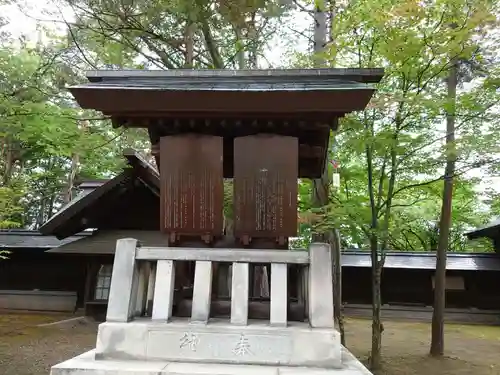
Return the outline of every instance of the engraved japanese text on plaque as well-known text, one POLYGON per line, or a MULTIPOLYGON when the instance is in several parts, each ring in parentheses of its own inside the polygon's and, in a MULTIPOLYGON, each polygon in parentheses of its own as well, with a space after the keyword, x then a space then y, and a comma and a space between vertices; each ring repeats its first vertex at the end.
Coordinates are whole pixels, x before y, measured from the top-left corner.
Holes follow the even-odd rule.
POLYGON ((298 139, 294 137, 262 134, 253 136, 238 137, 234 141, 234 230, 237 237, 248 235, 252 237, 284 237, 295 236, 297 232, 297 204, 298 154, 298 139))
POLYGON ((161 227, 163 232, 191 235, 197 235, 210 234, 216 236, 222 235, 223 215, 223 143, 221 137, 200 135, 163 136, 160 142, 161 174, 161 227))

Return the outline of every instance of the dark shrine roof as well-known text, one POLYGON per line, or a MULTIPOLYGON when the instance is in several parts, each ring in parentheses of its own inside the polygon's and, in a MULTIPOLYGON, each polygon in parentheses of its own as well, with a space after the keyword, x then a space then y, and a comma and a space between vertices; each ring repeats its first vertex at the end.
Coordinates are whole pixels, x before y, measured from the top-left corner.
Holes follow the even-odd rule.
POLYGON ((87 77, 90 82, 98 82, 104 79, 111 79, 129 77, 140 78, 144 79, 151 78, 163 78, 167 77, 180 78, 192 77, 200 80, 216 78, 221 80, 222 83, 228 81, 232 78, 241 79, 262 79, 262 77, 267 77, 267 82, 279 82, 282 80, 294 79, 298 81, 302 79, 308 82, 315 82, 319 77, 328 78, 336 78, 350 81, 354 81, 368 83, 378 83, 382 78, 384 73, 384 69, 330 68, 321 68, 319 69, 247 69, 239 70, 217 69, 200 69, 196 70, 188 69, 162 70, 140 70, 136 69, 124 70, 96 70, 87 72, 87 77))
POLYGON ((63 244, 60 246, 47 251, 49 253, 82 254, 92 254, 96 255, 111 254, 111 255, 115 253, 116 243, 118 239, 127 238, 134 238, 140 241, 142 246, 155 247, 165 247, 168 243, 168 237, 159 231, 124 230, 98 230, 93 233, 94 234, 79 241, 63 244))
POLYGON ((81 190, 93 190, 96 188, 101 186, 106 183, 109 179, 101 179, 97 180, 85 180, 78 184, 78 188, 81 190))
POLYGON ((369 84, 379 82, 383 75, 383 69, 292 69, 290 70, 165 70, 150 71, 140 70, 110 71, 91 71, 87 75, 90 82, 69 88, 81 107, 96 109, 113 116, 141 112, 147 112, 167 117, 173 117, 180 113, 202 113, 204 117, 220 114, 262 113, 287 114, 301 113, 306 114, 322 113, 339 116, 352 111, 364 109, 375 89, 369 84))
MULTIPOLYGON (((495 253, 447 253, 447 270, 466 271, 482 270, 485 271, 500 271, 500 255, 495 253)), ((408 269, 435 270, 436 264, 436 254, 433 252, 387 252, 384 268, 399 269, 408 269)), ((342 266, 347 267, 371 267, 370 251, 344 251, 342 257, 342 266)))
MULTIPOLYGON (((129 166, 125 168, 119 175, 105 182, 104 181, 84 183, 80 185, 81 191, 76 197, 40 227, 40 232, 45 235, 54 235, 58 238, 65 238, 79 231, 92 227, 87 217, 95 217, 101 214, 101 211, 109 210, 109 205, 119 201, 121 195, 128 191, 132 190, 139 186, 144 186, 155 195, 159 195, 159 175, 156 169, 138 154, 132 150, 126 150, 124 154, 129 166)), ((128 202, 131 208, 136 203, 141 206, 142 202, 128 202)), ((111 212, 104 212, 108 214, 111 212)))
POLYGON ((350 112, 364 109, 375 91, 374 84, 383 78, 383 69, 292 69, 270 70, 180 70, 157 70, 91 71, 87 75, 90 82, 69 88, 80 107, 98 110, 111 117, 114 126, 141 127, 148 129, 153 151, 157 152, 160 138, 164 136, 191 133, 224 137, 224 177, 232 178, 233 138, 262 133, 270 133, 299 138, 299 178, 319 178, 324 170, 330 131, 337 128, 338 118, 350 112))
POLYGON ((488 224, 479 228, 472 230, 464 234, 470 239, 475 239, 485 237, 493 239, 499 237, 500 237, 500 217, 488 224))
POLYGON ((0 229, 0 249, 4 250, 27 249, 49 249, 74 242, 91 235, 91 232, 83 232, 66 238, 62 240, 57 239, 55 236, 44 236, 39 231, 22 229, 0 229))

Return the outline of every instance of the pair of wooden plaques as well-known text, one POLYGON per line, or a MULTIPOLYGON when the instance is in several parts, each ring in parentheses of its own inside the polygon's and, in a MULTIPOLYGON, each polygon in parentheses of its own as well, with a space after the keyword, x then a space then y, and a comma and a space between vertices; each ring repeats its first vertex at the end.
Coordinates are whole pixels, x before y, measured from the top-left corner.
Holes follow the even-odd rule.
MULTIPOLYGON (((233 164, 234 168, 232 213, 233 221, 233 233, 236 238, 286 238, 297 234, 298 139, 293 137, 263 134, 234 138, 233 164)), ((222 237, 224 218, 223 137, 207 135, 178 135, 162 137, 160 145, 161 211, 161 228, 164 233, 189 236, 208 236, 215 238, 222 237)))

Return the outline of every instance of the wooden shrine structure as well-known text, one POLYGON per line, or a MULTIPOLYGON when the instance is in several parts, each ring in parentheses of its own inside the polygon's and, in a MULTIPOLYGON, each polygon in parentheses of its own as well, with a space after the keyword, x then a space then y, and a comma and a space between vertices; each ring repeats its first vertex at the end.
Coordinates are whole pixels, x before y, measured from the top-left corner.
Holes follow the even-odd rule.
POLYGON ((313 367, 325 373, 342 368, 353 374, 366 374, 366 369, 341 345, 338 332, 334 329, 332 260, 329 244, 312 244, 308 250, 288 251, 288 238, 297 234, 297 178, 319 178, 325 170, 330 132, 336 129, 339 118, 350 112, 364 109, 374 92, 373 83, 380 82, 383 70, 320 69, 316 70, 257 70, 253 71, 191 70, 157 71, 109 71, 88 73, 89 83, 71 88, 71 92, 82 107, 95 109, 111 117, 115 126, 147 128, 160 174, 160 230, 165 236, 165 246, 147 247, 132 238, 117 240, 106 319, 99 327, 96 349, 52 368, 52 375, 88 373, 94 374, 131 373, 137 370, 145 374, 172 373, 193 374, 199 371, 208 374, 291 371, 298 366, 306 373, 313 367), (270 267, 270 318, 251 323, 249 309, 251 268, 270 267), (223 264, 232 266, 229 320, 212 319, 213 283, 217 288, 217 272, 223 264), (290 289, 290 270, 294 267, 299 270, 297 297, 303 304, 307 321, 289 324, 290 289), (186 320, 175 313, 176 296, 193 282, 191 310, 186 320), (232 179, 232 195, 225 191, 224 179, 232 179), (151 316, 145 315, 151 290, 153 295, 151 316), (224 208, 232 210, 232 215, 224 215, 224 208), (191 261, 192 269, 185 265, 191 261))
MULTIPOLYGON (((313 70, 261 70, 239 71, 214 70, 126 71, 94 71, 87 74, 90 82, 69 89, 82 108, 98 110, 111 117, 114 127, 138 127, 147 129, 160 175, 161 186, 160 229, 166 236, 169 247, 247 248, 288 249, 288 238, 297 235, 297 178, 320 178, 325 168, 330 131, 337 129, 338 119, 347 113, 364 109, 374 92, 373 83, 379 82, 383 74, 382 69, 317 69, 313 70), (224 179, 232 179, 232 194, 224 189, 224 179), (229 218, 223 214, 225 200, 232 213, 229 218)), ((193 265, 178 263, 177 268, 176 301, 184 300, 194 281, 193 265)), ((214 283, 224 284, 229 272, 225 264, 215 271, 214 283)), ((263 280, 253 280, 254 290, 251 297, 262 297, 257 284, 263 280)), ((291 285, 292 295, 299 297, 298 286, 291 285)), ((258 278, 259 273, 251 272, 251 279, 258 278)), ((214 291, 221 291, 220 286, 214 284, 214 291)), ((289 272, 296 272, 292 265, 289 272)))
POLYGON ((286 247, 288 237, 297 235, 297 178, 320 178, 325 168, 330 130, 336 130, 339 118, 350 112, 364 109, 374 92, 371 83, 379 82, 383 74, 382 69, 318 69, 314 70, 262 70, 240 71, 211 70, 135 71, 95 71, 88 74, 89 83, 74 87, 70 90, 82 108, 98 110, 111 117, 114 126, 147 128, 161 177, 161 230, 168 235, 171 246, 198 238, 208 246, 215 248, 224 235, 223 203, 224 199, 223 179, 232 178, 234 182, 233 200, 234 244, 238 247, 258 246, 260 239, 273 247, 286 247))

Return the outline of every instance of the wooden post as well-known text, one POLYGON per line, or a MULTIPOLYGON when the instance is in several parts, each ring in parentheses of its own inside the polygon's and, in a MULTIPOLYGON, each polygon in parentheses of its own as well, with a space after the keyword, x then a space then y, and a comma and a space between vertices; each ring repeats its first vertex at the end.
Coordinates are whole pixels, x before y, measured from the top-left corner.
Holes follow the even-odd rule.
POLYGON ((87 261, 86 268, 85 278, 84 299, 84 308, 86 309, 88 301, 92 299, 91 296, 91 292, 92 282, 94 278, 95 280, 94 273, 95 267, 92 259, 87 261))

